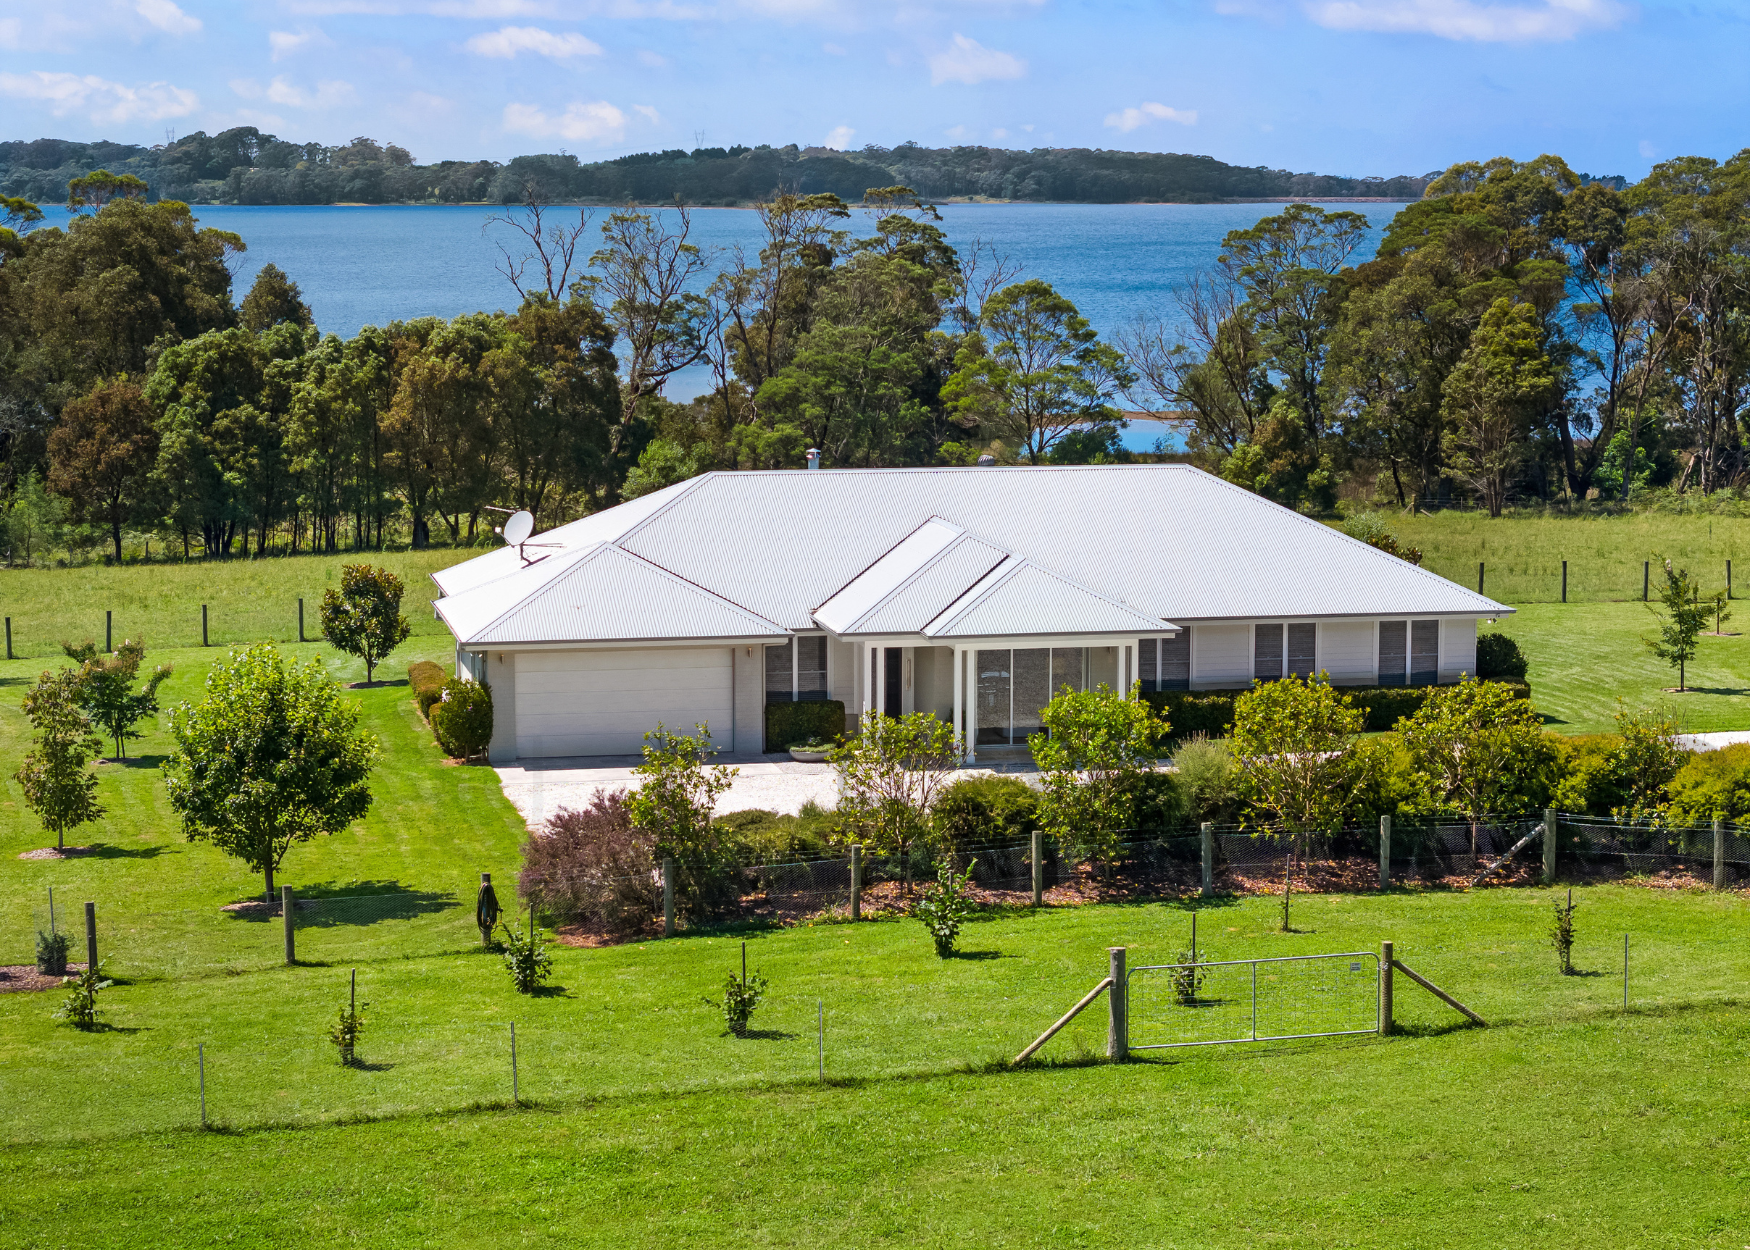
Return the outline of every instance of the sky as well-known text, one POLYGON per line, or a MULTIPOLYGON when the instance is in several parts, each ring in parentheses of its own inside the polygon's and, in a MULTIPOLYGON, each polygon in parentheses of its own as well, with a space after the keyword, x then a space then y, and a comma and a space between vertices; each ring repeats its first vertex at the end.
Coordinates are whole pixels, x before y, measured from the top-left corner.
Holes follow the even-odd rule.
POLYGON ((848 149, 905 142, 1195 152, 1238 164, 1357 176, 1426 173, 1460 160, 1562 154, 1579 172, 1641 176, 1657 161, 1692 153, 1723 159, 1750 141, 1750 0, 962 0, 79 0, 0 0, 0 139, 54 137, 149 144, 195 131, 251 124, 293 141, 341 144, 360 134, 407 147, 421 163, 567 150, 585 161, 656 149, 791 143, 848 149))

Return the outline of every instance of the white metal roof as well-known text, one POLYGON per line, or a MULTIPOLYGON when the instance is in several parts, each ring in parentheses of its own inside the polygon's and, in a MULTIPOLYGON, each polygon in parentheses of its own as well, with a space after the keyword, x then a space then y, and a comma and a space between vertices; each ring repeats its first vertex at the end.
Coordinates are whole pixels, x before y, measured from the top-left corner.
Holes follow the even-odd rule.
POLYGON ((967 638, 1041 635, 1136 634, 1176 632, 1176 626, 1146 616, 1020 558, 1010 556, 920 631, 930 638, 967 638))
POLYGON ((646 641, 703 638, 783 638, 787 633, 775 624, 612 545, 601 543, 557 554, 510 575, 435 602, 438 613, 463 645, 580 641, 646 641))
MULTIPOLYGON (((1182 465, 941 468, 710 473, 534 537, 562 547, 522 572, 515 551, 504 549, 446 570, 435 579, 453 597, 488 585, 504 610, 574 565, 559 557, 578 547, 610 544, 779 630, 922 631, 931 598, 951 604, 992 567, 976 568, 987 547, 993 564, 1007 552, 1057 581, 1029 577, 1014 589, 1033 595, 1039 619, 1085 600, 1053 588, 1064 583, 1158 624, 1235 619, 1505 615, 1512 609, 1201 471, 1182 465)), ((637 633, 658 624, 635 595, 590 591, 591 616, 557 614, 547 625, 576 639, 684 635, 677 621, 659 635, 637 633)), ((603 560, 577 575, 585 582, 623 566, 603 560)), ((1055 626, 1028 632, 1070 633, 1055 626)))

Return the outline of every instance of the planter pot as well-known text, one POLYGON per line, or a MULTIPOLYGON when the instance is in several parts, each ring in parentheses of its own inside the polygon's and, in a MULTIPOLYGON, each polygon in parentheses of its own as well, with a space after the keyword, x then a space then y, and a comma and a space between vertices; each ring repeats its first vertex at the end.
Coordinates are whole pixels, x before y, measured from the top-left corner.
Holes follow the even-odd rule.
POLYGON ((829 747, 815 750, 796 747, 789 748, 789 753, 794 761, 815 763, 826 762, 828 758, 829 747))

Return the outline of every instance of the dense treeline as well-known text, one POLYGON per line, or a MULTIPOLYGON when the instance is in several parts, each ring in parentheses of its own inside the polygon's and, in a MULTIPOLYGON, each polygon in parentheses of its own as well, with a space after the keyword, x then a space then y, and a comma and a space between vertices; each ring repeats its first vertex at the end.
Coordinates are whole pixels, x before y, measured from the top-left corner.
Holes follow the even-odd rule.
POLYGON ((902 183, 933 199, 984 197, 1007 200, 1115 203, 1146 201, 1201 202, 1292 197, 1378 197, 1414 200, 1432 177, 1350 178, 1228 165, 1207 156, 1080 149, 1008 150, 969 146, 932 150, 913 143, 843 152, 792 145, 668 150, 585 164, 567 154, 522 155, 508 162, 448 161, 421 167, 404 148, 360 137, 340 147, 286 142, 248 126, 209 136, 202 131, 156 147, 43 139, 0 143, 0 192, 38 202, 54 201, 68 181, 101 168, 140 177, 165 198, 197 203, 267 204, 520 202, 532 183, 546 199, 609 203, 753 204, 783 189, 803 194, 832 193, 854 203, 870 188, 902 183))
MULTIPOLYGON (((536 195, 495 221, 506 274, 522 298, 517 312, 397 322, 343 340, 319 335, 293 281, 270 264, 234 306, 228 264, 245 241, 198 224, 186 203, 149 199, 137 176, 104 172, 72 180, 69 228, 0 229, 0 456, 9 560, 31 560, 46 547, 104 547, 121 559, 128 532, 191 555, 484 540, 493 507, 531 508, 547 524, 714 469, 799 467, 812 447, 828 467, 968 463, 981 455, 1033 464, 1128 459, 1118 437, 1126 407, 1165 411, 1184 424, 1193 460, 1286 505, 1328 513, 1342 491, 1397 505, 1474 502, 1497 514, 1517 498, 1626 499, 1656 488, 1710 495, 1750 476, 1742 421, 1750 390, 1750 152, 1723 163, 1692 157, 1664 163, 1634 187, 1583 179, 1554 157, 1453 166, 1394 219, 1375 258, 1352 264, 1368 228, 1359 214, 1298 204, 1227 236, 1215 267, 1107 344, 1068 301, 982 244, 957 253, 927 200, 905 185, 868 190, 856 209, 835 193, 783 193, 758 204, 765 239, 757 255, 707 253, 691 242, 688 213, 559 209, 536 195), (669 377, 703 363, 715 378, 710 393, 683 405, 663 398, 669 377)), ((14 228, 41 220, 33 204, 8 198, 0 206, 14 228)))
POLYGON ((1299 205, 1226 238, 1217 266, 1178 295, 1176 306, 1132 327, 1121 340, 1153 406, 1181 413, 1196 457, 1235 481, 1292 505, 1329 509, 1345 476, 1383 502, 1473 502, 1497 515, 1515 499, 1624 499, 1659 486, 1705 493, 1742 485, 1749 473, 1742 420, 1750 388, 1750 150, 1722 163, 1696 156, 1663 163, 1633 187, 1585 179, 1556 157, 1454 165, 1393 219, 1375 258, 1352 265, 1367 225, 1357 214, 1299 205))

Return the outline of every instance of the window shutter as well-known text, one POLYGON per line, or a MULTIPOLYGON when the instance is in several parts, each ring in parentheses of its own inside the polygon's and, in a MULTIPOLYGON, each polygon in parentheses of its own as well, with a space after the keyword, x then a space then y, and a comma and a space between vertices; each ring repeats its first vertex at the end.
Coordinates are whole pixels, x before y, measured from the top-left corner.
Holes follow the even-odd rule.
POLYGON ((1275 680, 1283 677, 1282 664, 1283 627, 1280 623, 1255 625, 1254 677, 1259 680, 1275 680))

